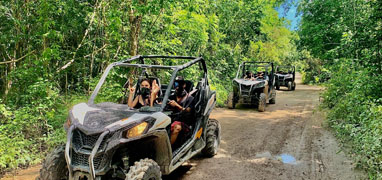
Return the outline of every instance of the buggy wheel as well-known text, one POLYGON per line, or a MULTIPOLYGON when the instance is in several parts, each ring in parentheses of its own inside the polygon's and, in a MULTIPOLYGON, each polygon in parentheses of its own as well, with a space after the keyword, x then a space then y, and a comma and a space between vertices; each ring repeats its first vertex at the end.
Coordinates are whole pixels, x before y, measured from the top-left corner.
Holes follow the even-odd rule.
POLYGON ((273 90, 272 93, 272 99, 269 100, 269 104, 275 104, 276 102, 276 90, 273 90))
POLYGON ((232 91, 231 93, 229 93, 227 106, 228 106, 229 109, 234 109, 235 107, 234 95, 232 91))
POLYGON ((266 95, 263 93, 261 93, 259 98, 258 107, 258 111, 260 112, 264 112, 266 107, 266 95))
POLYGON ((49 154, 47 156, 44 161, 40 170, 40 176, 35 179, 39 180, 67 180, 69 175, 69 173, 66 162, 65 157, 64 150, 65 152, 65 145, 61 145, 55 149, 49 154))
POLYGON ((292 82, 290 80, 287 85, 288 85, 288 90, 291 91, 292 89, 292 82))
POLYGON ((206 145, 202 151, 202 154, 208 157, 212 157, 217 154, 220 144, 220 125, 218 121, 214 119, 209 119, 207 123, 206 140, 206 145))
POLYGON ((147 159, 141 159, 140 161, 136 161, 134 165, 130 167, 130 169, 126 176, 125 180, 161 180, 161 173, 159 165, 154 161, 150 159, 146 158, 147 159))
POLYGON ((276 90, 279 90, 280 88, 280 87, 279 83, 276 83, 276 90))
POLYGON ((292 90, 295 90, 296 86, 296 84, 297 83, 293 82, 292 90))

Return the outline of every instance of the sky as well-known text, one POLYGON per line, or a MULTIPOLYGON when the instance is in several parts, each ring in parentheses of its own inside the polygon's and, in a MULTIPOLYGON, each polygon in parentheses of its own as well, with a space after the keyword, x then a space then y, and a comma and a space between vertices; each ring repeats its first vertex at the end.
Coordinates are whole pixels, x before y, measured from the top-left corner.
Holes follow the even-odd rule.
POLYGON ((297 30, 299 25, 299 23, 301 19, 301 17, 299 16, 296 17, 297 11, 297 7, 298 3, 296 3, 297 0, 293 0, 296 2, 294 3, 287 8, 287 7, 284 6, 286 5, 282 5, 278 8, 275 9, 279 12, 279 17, 283 17, 287 19, 291 22, 291 24, 288 28, 291 30, 297 30))

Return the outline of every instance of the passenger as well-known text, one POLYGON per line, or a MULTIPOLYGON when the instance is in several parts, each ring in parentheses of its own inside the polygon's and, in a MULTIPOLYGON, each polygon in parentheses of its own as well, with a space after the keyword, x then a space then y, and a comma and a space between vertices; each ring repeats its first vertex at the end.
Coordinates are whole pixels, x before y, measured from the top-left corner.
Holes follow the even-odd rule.
POLYGON ((255 80, 253 73, 250 71, 246 71, 244 79, 249 80, 255 80))
POLYGON ((180 76, 176 78, 175 85, 175 93, 169 97, 169 102, 168 104, 173 112, 174 116, 171 118, 175 121, 171 125, 171 136, 170 138, 173 149, 180 146, 186 139, 190 133, 190 128, 189 126, 195 118, 193 97, 188 94, 185 89, 186 85, 184 78, 180 76))
POLYGON ((137 109, 143 106, 147 106, 148 105, 153 106, 154 102, 157 97, 158 93, 160 89, 159 85, 157 83, 155 79, 152 83, 152 85, 150 85, 150 80, 148 79, 144 79, 141 81, 140 88, 138 91, 137 95, 134 100, 133 100, 135 89, 134 87, 130 87, 130 91, 128 101, 128 106, 132 108, 137 108, 137 109))

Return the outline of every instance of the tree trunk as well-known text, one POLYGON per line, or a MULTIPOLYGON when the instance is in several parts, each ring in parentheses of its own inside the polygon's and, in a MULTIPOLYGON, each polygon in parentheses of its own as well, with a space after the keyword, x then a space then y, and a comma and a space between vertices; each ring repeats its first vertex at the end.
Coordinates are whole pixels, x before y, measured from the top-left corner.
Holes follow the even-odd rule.
POLYGON ((7 71, 6 77, 5 77, 7 82, 6 85, 4 94, 4 98, 5 100, 8 94, 12 84, 12 80, 10 79, 9 78, 8 74, 10 74, 13 70, 15 62, 11 62, 13 63, 10 63, 7 71))
POLYGON ((130 31, 131 29, 130 36, 130 44, 131 42, 130 49, 130 55, 133 56, 137 55, 138 53, 139 37, 141 24, 142 18, 141 16, 137 16, 135 17, 131 17, 132 21, 130 21, 131 26, 130 31))
MULTIPOLYGON (((130 9, 129 13, 130 31, 130 55, 133 56, 137 55, 138 54, 139 40, 140 31, 141 29, 142 15, 138 15, 134 14, 136 13, 131 7, 131 3, 129 9, 130 9)), ((144 0, 140 0, 139 3, 141 4, 145 4, 144 0)))

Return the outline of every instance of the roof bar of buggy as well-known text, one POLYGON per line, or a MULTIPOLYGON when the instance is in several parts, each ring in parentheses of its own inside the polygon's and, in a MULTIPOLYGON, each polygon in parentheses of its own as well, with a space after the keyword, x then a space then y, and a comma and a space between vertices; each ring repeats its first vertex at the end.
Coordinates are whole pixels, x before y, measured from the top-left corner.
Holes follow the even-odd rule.
POLYGON ((259 61, 261 62, 251 61, 245 61, 243 62, 239 65, 238 70, 236 74, 236 78, 238 78, 240 73, 240 68, 241 70, 242 66, 246 66, 246 64, 254 65, 258 67, 264 67, 269 68, 267 67, 272 66, 272 70, 273 68, 273 63, 271 62, 265 62, 259 61), (267 64, 265 65, 255 65, 257 64, 267 64))
POLYGON ((138 56, 134 56, 128 59, 117 62, 118 63, 124 63, 131 62, 131 61, 139 59, 141 64, 144 64, 144 59, 146 58, 150 59, 148 58, 159 58, 176 59, 197 59, 197 57, 187 56, 171 56, 155 55, 136 55, 138 56))
MULTIPOLYGON (((136 56, 127 60, 120 61, 112 64, 115 66, 124 66, 133 67, 148 68, 167 69, 175 69, 182 70, 204 59, 202 57, 198 57, 180 56, 136 56), (159 58, 178 59, 194 59, 182 65, 172 66, 157 65, 139 64, 130 64, 126 62, 130 62, 139 58, 139 57, 143 57, 141 62, 145 62, 143 60, 143 58, 147 57, 152 58, 159 58)), ((204 63, 202 63, 203 68, 206 72, 207 71, 206 64, 204 63)))
MULTIPOLYGON (((95 98, 104 82, 107 76, 111 69, 115 66, 120 66, 135 67, 146 68, 167 69, 174 69, 173 76, 171 79, 169 84, 170 84, 174 83, 175 79, 174 75, 179 71, 184 69, 200 61, 202 62, 202 67, 205 73, 204 74, 206 77, 207 71, 206 65, 203 58, 202 57, 180 56, 168 56, 154 55, 150 55, 144 56, 138 55, 126 60, 119 61, 111 64, 107 67, 98 83, 91 96, 88 102, 88 104, 94 104, 94 102, 95 98), (144 58, 157 58, 178 59, 193 59, 193 60, 182 65, 174 66, 152 65, 150 65, 144 64, 144 58), (138 59, 139 59, 141 64, 133 64, 127 63, 138 59)), ((164 100, 167 100, 168 93, 167 96, 165 96, 164 100)), ((169 85, 168 89, 172 88, 169 85)))
POLYGON ((252 63, 250 64, 254 63, 252 64, 257 63, 264 63, 271 64, 273 62, 262 62, 250 61, 247 61, 243 62, 244 64, 247 63, 252 63))
POLYGON ((285 66, 278 66, 276 67, 276 71, 280 68, 289 68, 295 70, 295 66, 289 65, 285 66))
POLYGON ((265 67, 273 65, 272 64, 272 62, 258 62, 250 61, 246 61, 241 64, 243 65, 247 65, 245 64, 249 65, 247 64, 251 65, 254 65, 260 67, 265 67), (264 64, 262 65, 256 65, 258 64, 264 64))

